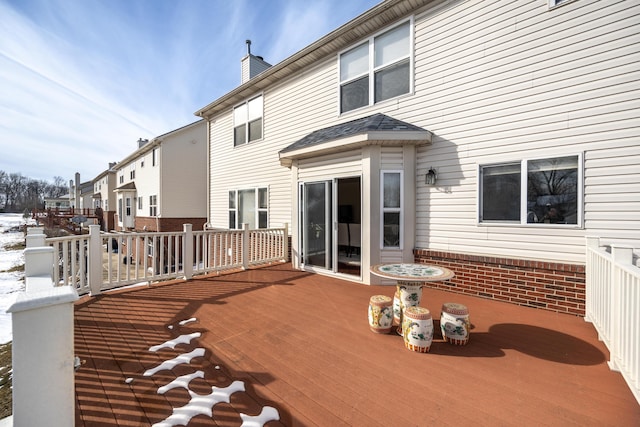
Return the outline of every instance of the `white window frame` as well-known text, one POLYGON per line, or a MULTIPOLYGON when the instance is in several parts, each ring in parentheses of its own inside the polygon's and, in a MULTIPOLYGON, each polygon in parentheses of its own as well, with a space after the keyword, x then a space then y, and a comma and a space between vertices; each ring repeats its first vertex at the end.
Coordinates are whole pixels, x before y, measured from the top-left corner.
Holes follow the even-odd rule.
POLYGON ((384 250, 393 249, 403 249, 404 219, 404 208, 405 204, 404 199, 404 170, 381 170, 380 173, 380 249, 384 250), (400 198, 400 207, 384 207, 384 178, 386 174, 399 174, 399 178, 400 186, 399 190, 400 198), (399 213, 399 231, 398 246, 385 246, 384 237, 384 213, 399 213))
POLYGON ((234 106, 232 111, 233 125, 233 143, 234 147, 242 146, 264 139, 264 98, 262 93, 234 106), (250 139, 250 124, 260 119, 260 138, 250 139), (240 126, 244 126, 244 142, 236 143, 235 129, 240 126), (259 105, 260 113, 259 117, 252 117, 251 111, 252 111, 250 107, 258 104, 253 102, 260 100, 259 105), (241 120, 238 116, 243 114, 238 110, 242 108, 246 109, 244 116, 241 120))
MULTIPOLYGON (((259 230, 269 228, 269 190, 268 186, 259 186, 257 187, 253 187, 232 189, 227 192, 229 196, 229 200, 231 200, 230 193, 234 193, 234 207, 228 206, 228 210, 229 214, 233 211, 235 218, 234 229, 240 229, 239 216, 239 203, 238 196, 240 191, 254 191, 255 205, 254 221, 259 230), (260 190, 266 190, 267 207, 260 207, 260 190), (260 213, 266 213, 266 223, 264 228, 260 228, 260 213)), ((227 223, 230 225, 229 215, 227 217, 227 223)))
POLYGON ((142 196, 138 196, 138 209, 141 213, 143 209, 143 198, 142 196))
POLYGON ((582 152, 578 153, 551 153, 545 156, 540 156, 509 161, 509 160, 484 163, 477 165, 477 189, 476 216, 477 224, 481 226, 513 226, 567 228, 583 228, 584 212, 584 156, 582 152), (576 224, 552 223, 546 223, 542 222, 532 223, 528 223, 528 207, 527 203, 528 191, 528 164, 535 161, 558 158, 563 158, 566 157, 577 157, 577 201, 576 224), (482 215, 483 202, 482 197, 483 184, 482 167, 500 166, 500 165, 520 164, 520 221, 483 220, 482 215))
POLYGON ((153 167, 157 166, 158 162, 157 154, 157 148, 153 148, 152 151, 152 167, 153 167))
POLYGON ((414 19, 412 15, 408 20, 404 20, 396 24, 374 34, 368 38, 350 46, 350 47, 338 53, 338 71, 337 75, 338 103, 337 107, 339 115, 346 114, 378 104, 397 99, 400 97, 411 95, 414 93, 414 24, 414 19), (375 102, 375 78, 376 72, 409 59, 409 88, 408 92, 381 101, 375 102), (396 59, 391 62, 375 66, 375 39, 407 23, 409 27, 409 41, 408 54, 396 59), (369 99, 366 105, 342 112, 342 97, 341 93, 343 85, 357 80, 368 75, 369 99), (344 80, 341 77, 341 59, 344 54, 364 44, 368 44, 368 71, 344 80))
POLYGON ((129 167, 130 180, 135 180, 135 163, 131 163, 129 167))
POLYGON ((150 195, 149 198, 149 216, 152 217, 156 217, 158 214, 157 195, 150 195))

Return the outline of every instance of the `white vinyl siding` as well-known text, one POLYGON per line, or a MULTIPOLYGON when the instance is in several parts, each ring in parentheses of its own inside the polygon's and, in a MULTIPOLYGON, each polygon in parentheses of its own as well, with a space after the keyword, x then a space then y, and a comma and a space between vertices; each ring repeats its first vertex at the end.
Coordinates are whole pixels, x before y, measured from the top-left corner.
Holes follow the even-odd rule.
POLYGON ((298 172, 298 180, 308 182, 317 181, 354 176, 360 176, 362 173, 362 156, 360 150, 356 150, 332 155, 327 155, 300 161, 298 172))
POLYGON ((640 6, 622 2, 606 3, 580 0, 552 10, 540 9, 538 4, 522 2, 467 2, 464 7, 444 8, 436 14, 428 12, 416 18, 416 95, 410 99, 424 108, 400 108, 405 114, 396 117, 427 128, 435 134, 432 146, 418 148, 417 186, 417 247, 446 251, 578 262, 584 261, 584 235, 589 234, 601 236, 605 242, 640 241, 640 223, 630 218, 640 218, 640 147, 636 138, 640 116, 637 101, 640 97, 638 39, 640 6), (477 165, 536 156, 550 157, 574 155, 578 151, 584 152, 584 229, 553 229, 546 232, 519 224, 512 227, 483 227, 477 225, 477 165), (438 183, 433 188, 424 185, 424 175, 431 165, 438 169, 438 183))
MULTIPOLYGON (((215 227, 228 227, 228 189, 269 184, 269 225, 275 228, 291 222, 296 190, 295 180, 348 171, 352 156, 346 153, 302 161, 298 177, 277 161, 278 151, 316 130, 380 112, 431 131, 434 135, 432 144, 418 147, 415 154, 415 208, 407 206, 407 212, 415 211, 416 229, 404 232, 415 237, 415 247, 442 251, 568 262, 584 262, 585 234, 599 235, 605 243, 616 241, 640 244, 640 145, 637 138, 640 131, 640 53, 640 5, 634 2, 579 0, 549 10, 544 3, 523 1, 495 2, 472 0, 461 3, 442 2, 414 17, 414 94, 354 110, 342 118, 339 114, 339 70, 336 51, 291 77, 264 89, 264 137, 260 144, 248 144, 233 148, 231 110, 211 118, 210 214, 215 227), (584 188, 583 227, 555 227, 550 231, 521 224, 497 227, 478 225, 478 165, 507 162, 525 158, 570 156, 583 152, 584 188), (425 186, 424 177, 431 166, 439 172, 435 186, 425 186), (317 161, 318 168, 305 168, 317 161)), ((383 168, 407 170, 392 159, 383 168)), ((353 48, 369 38, 353 41, 353 48)))
POLYGON ((146 194, 158 194, 158 214, 166 218, 206 218, 207 206, 206 194, 207 180, 207 167, 206 120, 193 126, 187 127, 164 138, 158 153, 160 168, 148 168, 147 171, 156 170, 158 177, 155 192, 150 188, 146 194))
POLYGON ((228 228, 228 189, 233 188, 248 188, 263 184, 269 186, 269 218, 268 222, 270 227, 282 227, 284 223, 292 224, 292 196, 297 190, 293 190, 291 169, 279 164, 277 152, 317 129, 331 125, 335 119, 335 103, 337 99, 335 92, 335 79, 336 64, 334 56, 293 79, 283 82, 263 93, 264 111, 264 139, 258 144, 246 144, 242 146, 234 147, 230 132, 233 127, 233 120, 231 111, 216 116, 210 126, 211 137, 210 202, 210 218, 214 227, 228 228))

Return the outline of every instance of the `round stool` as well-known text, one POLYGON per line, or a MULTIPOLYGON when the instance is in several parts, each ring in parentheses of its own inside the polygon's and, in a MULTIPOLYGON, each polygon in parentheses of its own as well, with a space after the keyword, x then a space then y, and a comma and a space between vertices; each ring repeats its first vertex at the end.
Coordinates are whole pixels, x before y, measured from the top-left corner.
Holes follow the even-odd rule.
POLYGON ((393 300, 393 324, 401 326, 401 312, 400 291, 396 290, 393 300))
POLYGON ((404 309, 402 328, 403 337, 406 348, 413 351, 423 353, 429 352, 430 347, 433 339, 434 329, 432 316, 429 310, 423 307, 415 306, 411 306, 404 309))
POLYGON ((468 342, 470 329, 469 312, 466 306, 458 303, 444 303, 442 307, 440 325, 442 336, 445 342, 448 342, 455 345, 466 345, 468 342))
POLYGON ((390 297, 383 295, 375 295, 370 298, 369 304, 368 315, 369 325, 372 332, 379 333, 389 333, 392 327, 393 317, 392 301, 390 297))
POLYGON ((421 300, 422 290, 424 283, 420 282, 402 281, 398 281, 397 287, 397 291, 399 298, 399 303, 400 307, 399 312, 399 319, 397 331, 398 335, 402 335, 402 321, 404 312, 407 307, 418 306, 421 300))

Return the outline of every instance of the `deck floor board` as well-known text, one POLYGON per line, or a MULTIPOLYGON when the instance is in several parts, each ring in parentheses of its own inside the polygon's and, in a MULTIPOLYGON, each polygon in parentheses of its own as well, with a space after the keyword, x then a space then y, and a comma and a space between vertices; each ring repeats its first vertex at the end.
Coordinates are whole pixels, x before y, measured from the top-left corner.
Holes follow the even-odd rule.
POLYGON ((199 396, 242 380, 246 391, 232 393, 228 402, 213 405, 212 416, 196 415, 188 426, 241 426, 240 414, 257 415, 267 405, 278 410, 281 420, 268 422, 266 426, 372 426, 463 425, 636 426, 640 417, 640 407, 620 374, 608 370, 608 351, 592 326, 581 318, 433 289, 424 289, 421 305, 431 310, 437 327, 443 302, 458 302, 468 306, 473 327, 469 344, 461 347, 444 343, 437 332, 428 355, 407 350, 398 334, 375 334, 368 329, 367 310, 370 295, 378 294, 393 296, 394 286, 369 286, 277 265, 270 267, 113 291, 97 297, 83 297, 75 306, 75 353, 85 362, 76 374, 76 426, 149 425, 160 422, 190 401, 189 391, 179 387, 159 395, 158 389, 180 376, 203 370, 204 377, 193 380, 188 387, 199 396), (204 356, 145 377, 145 371, 198 348, 204 349, 204 356), (188 343, 151 352, 149 348, 196 331, 202 335, 188 343))

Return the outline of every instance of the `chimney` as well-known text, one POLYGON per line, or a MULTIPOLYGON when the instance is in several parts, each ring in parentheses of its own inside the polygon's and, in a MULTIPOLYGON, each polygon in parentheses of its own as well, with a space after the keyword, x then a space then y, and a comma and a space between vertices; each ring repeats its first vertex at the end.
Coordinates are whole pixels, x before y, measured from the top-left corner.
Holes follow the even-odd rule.
POLYGON ((109 165, 108 170, 111 170, 116 166, 117 162, 109 162, 109 165))
POLYGON ((241 84, 243 84, 262 72, 271 67, 271 64, 265 62, 261 56, 256 56, 251 53, 251 40, 246 39, 246 43, 247 47, 247 52, 246 56, 242 58, 241 63, 241 84))
POLYGON ((137 141, 138 145, 138 148, 142 148, 143 146, 149 142, 149 140, 147 139, 138 138, 140 139, 137 141))
POLYGON ((75 202, 74 207, 77 208, 82 208, 81 203, 81 198, 80 177, 80 173, 76 172, 75 175, 75 192, 74 196, 75 202))

